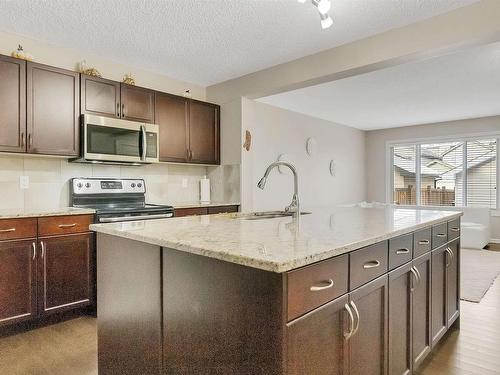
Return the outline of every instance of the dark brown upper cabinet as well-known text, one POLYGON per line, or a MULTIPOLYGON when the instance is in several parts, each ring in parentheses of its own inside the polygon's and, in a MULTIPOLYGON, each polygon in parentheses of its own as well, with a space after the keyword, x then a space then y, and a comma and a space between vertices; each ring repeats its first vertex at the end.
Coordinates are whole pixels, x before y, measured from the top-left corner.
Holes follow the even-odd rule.
POLYGON ((156 113, 155 120, 160 128, 160 161, 182 162, 204 164, 218 164, 220 160, 219 132, 220 128, 219 111, 219 105, 187 99, 183 97, 160 93, 156 93, 156 113))
POLYGON ((189 151, 189 160, 194 163, 215 164, 219 164, 219 132, 220 128, 219 111, 219 106, 209 103, 192 100, 190 101, 189 122, 190 126, 189 133, 190 146, 189 151))
POLYGON ((77 156, 79 152, 79 73, 30 62, 27 62, 27 151, 30 153, 71 156, 77 156))
POLYGON ((154 123, 155 117, 154 119, 155 91, 125 84, 121 84, 121 117, 124 119, 134 121, 150 123, 154 123))
POLYGON ((21 60, 5 56, 0 56, 0 151, 9 152, 26 152, 26 62, 21 60))
POLYGON ((189 110, 189 103, 187 98, 161 93, 156 93, 155 118, 156 122, 159 126, 159 141, 160 145, 159 156, 160 161, 183 162, 187 162, 189 155, 189 124, 188 120, 189 110))
POLYGON ((91 114, 93 115, 120 118, 120 103, 120 83, 113 81, 81 74, 81 113, 91 114))

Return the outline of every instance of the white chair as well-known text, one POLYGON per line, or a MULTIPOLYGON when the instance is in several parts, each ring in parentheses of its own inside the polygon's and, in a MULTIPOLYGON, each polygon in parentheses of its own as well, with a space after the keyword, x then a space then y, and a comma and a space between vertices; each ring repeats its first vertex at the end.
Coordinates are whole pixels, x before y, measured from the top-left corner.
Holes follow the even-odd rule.
POLYGON ((462 209, 464 213, 461 224, 461 247, 465 248, 482 250, 489 242, 491 233, 490 220, 491 215, 489 208, 474 208, 464 207, 462 209))

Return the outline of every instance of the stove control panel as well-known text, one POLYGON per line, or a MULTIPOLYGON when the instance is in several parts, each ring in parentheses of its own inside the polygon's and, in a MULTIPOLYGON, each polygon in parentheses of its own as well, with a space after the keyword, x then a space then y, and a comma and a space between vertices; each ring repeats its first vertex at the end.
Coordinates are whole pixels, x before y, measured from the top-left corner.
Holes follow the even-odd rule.
POLYGON ((70 183, 72 194, 78 195, 89 194, 113 194, 136 193, 140 193, 144 194, 146 190, 144 180, 142 179, 113 179, 85 178, 73 178, 70 183))

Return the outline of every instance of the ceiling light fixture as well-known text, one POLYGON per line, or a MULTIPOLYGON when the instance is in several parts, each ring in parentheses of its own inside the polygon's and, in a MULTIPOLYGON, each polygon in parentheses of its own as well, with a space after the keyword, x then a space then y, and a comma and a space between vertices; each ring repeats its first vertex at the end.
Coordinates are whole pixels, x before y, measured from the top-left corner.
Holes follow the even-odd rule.
MULTIPOLYGON (((324 30, 332 26, 333 22, 332 18, 329 16, 328 12, 330 11, 331 7, 331 1, 329 0, 311 0, 312 4, 317 8, 320 16, 321 22, 321 26, 324 30)), ((298 0, 298 2, 303 3, 304 3, 308 0, 298 0)))

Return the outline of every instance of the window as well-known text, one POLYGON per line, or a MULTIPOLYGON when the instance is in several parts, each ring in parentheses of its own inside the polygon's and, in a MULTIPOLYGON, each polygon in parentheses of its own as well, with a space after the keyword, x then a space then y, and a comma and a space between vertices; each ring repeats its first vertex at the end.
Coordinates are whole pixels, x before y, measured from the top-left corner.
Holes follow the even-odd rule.
POLYGON ((391 146, 392 196, 393 204, 408 205, 437 206, 464 206, 496 208, 497 194, 497 146, 498 140, 494 138, 480 138, 467 140, 397 145, 391 146))

